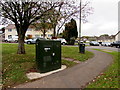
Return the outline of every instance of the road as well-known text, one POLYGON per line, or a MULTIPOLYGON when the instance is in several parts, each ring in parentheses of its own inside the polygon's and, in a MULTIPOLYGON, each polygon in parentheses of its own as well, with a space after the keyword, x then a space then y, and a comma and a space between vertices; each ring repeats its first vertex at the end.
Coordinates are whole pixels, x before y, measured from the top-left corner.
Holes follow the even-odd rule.
MULTIPOLYGON (((89 49, 93 49, 91 48, 95 49, 98 49, 107 50, 120 52, 120 48, 112 47, 100 46, 87 46, 84 48, 89 49)), ((77 47, 78 47, 78 45, 74 45, 77 47)), ((88 45, 90 44, 85 44, 88 45)))
POLYGON ((89 48, 99 49, 106 50, 115 51, 120 52, 120 48, 111 47, 99 46, 87 46, 86 49, 89 48))

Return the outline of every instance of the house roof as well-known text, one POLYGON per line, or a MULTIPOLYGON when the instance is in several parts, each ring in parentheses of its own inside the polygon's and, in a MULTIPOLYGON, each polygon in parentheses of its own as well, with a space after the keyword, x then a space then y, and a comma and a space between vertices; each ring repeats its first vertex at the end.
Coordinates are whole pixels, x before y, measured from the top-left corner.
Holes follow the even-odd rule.
MULTIPOLYGON (((15 24, 10 24, 4 29, 15 29, 15 27, 16 29, 15 24)), ((35 26, 34 25, 30 25, 29 28, 35 28, 35 26)))
POLYGON ((117 34, 115 36, 119 34, 120 33, 120 29, 117 34))
POLYGON ((10 24, 4 29, 15 29, 15 25, 14 24, 10 24))

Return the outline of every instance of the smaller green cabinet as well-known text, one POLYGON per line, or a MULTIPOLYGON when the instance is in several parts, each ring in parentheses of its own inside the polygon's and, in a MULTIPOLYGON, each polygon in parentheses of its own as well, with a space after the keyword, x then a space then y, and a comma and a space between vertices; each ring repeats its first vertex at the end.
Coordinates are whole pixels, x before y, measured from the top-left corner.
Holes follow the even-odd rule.
POLYGON ((47 72, 61 68, 61 42, 57 40, 39 40, 39 38, 36 42, 36 61, 37 67, 40 72, 40 73, 44 73, 47 72))

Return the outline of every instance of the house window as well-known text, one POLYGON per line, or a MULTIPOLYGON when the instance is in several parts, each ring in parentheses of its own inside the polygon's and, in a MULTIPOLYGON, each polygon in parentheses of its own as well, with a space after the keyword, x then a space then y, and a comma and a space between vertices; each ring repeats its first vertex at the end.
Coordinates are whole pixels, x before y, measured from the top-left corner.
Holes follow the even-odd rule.
POLYGON ((51 37, 53 35, 49 34, 48 33, 48 37, 51 37))
POLYGON ((8 32, 12 32, 12 29, 8 29, 8 32))
POLYGON ((8 39, 12 38, 12 35, 8 35, 8 39))

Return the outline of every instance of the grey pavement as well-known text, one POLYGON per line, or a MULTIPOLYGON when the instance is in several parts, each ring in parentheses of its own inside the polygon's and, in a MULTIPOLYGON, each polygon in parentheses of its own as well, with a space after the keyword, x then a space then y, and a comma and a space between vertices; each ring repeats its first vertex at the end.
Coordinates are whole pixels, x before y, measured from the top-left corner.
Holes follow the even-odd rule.
POLYGON ((120 48, 112 47, 100 46, 87 46, 86 49, 88 48, 101 49, 109 50, 114 51, 120 52, 120 48))
MULTIPOLYGON (((102 49, 114 51, 120 52, 120 48, 112 47, 100 46, 87 46, 84 48, 89 49, 102 49)), ((77 45, 73 45, 77 47, 79 46, 77 45)), ((88 43, 88 45, 89 45, 89 44, 88 43)))
POLYGON ((26 83, 16 86, 16 88, 81 88, 85 86, 85 85, 91 81, 97 76, 101 73, 111 64, 113 60, 112 56, 106 53, 102 52, 89 49, 86 50, 92 51, 95 55, 94 57, 80 64, 78 64, 72 67, 59 72, 45 77, 35 81, 26 83))

